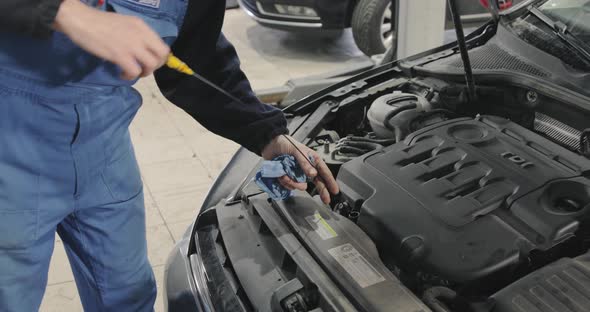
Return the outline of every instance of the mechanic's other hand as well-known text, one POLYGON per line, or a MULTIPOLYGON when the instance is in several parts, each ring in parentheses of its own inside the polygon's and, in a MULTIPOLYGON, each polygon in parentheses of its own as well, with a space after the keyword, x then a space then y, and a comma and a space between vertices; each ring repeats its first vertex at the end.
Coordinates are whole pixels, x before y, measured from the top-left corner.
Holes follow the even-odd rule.
MULTIPOLYGON (((330 204, 330 193, 335 195, 339 193, 339 188, 331 172, 325 163, 317 153, 303 144, 290 137, 288 140, 285 136, 281 135, 274 138, 262 151, 262 157, 268 161, 276 157, 284 154, 293 155, 307 176, 314 180, 318 193, 324 203, 330 204), (305 157, 309 155, 313 158, 316 167, 315 169, 305 157), (292 142, 302 151, 305 156, 295 148, 292 142)), ((288 189, 292 190, 296 189, 304 191, 308 188, 306 183, 298 183, 294 181, 287 176, 284 176, 278 179, 282 185, 288 189)))
POLYGON ((78 0, 64 0, 59 9, 54 24, 54 29, 64 33, 75 43, 89 53, 118 65, 123 70, 123 78, 131 80, 140 76, 144 77, 149 75, 164 64, 170 51, 169 47, 162 40, 144 21, 137 17, 127 16, 98 10, 87 5, 78 0))

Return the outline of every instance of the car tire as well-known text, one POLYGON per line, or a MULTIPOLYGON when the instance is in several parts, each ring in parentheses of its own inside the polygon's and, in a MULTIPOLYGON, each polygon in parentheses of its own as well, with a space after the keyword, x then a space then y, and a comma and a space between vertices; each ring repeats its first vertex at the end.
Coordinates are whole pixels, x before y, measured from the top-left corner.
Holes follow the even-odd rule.
MULTIPOLYGON (((391 4, 392 0, 360 0, 357 4, 354 10, 351 22, 354 40, 361 51, 369 56, 385 53, 388 48, 382 29, 383 24, 391 4)), ((395 45, 396 40, 395 31, 392 31, 391 45, 395 45)), ((392 14, 389 17, 390 19, 396 15, 392 14)))

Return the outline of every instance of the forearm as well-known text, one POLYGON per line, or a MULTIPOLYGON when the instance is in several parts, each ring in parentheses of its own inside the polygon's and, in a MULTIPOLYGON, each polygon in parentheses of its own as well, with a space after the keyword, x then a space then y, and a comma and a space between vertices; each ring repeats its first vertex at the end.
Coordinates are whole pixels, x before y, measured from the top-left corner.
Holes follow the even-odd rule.
MULTIPOLYGON (((212 57, 200 61, 187 56, 187 62, 198 72, 240 99, 242 103, 237 103, 219 92, 194 78, 187 76, 179 76, 172 83, 164 78, 166 70, 162 70, 156 76, 162 90, 168 99, 192 116, 210 131, 234 141, 256 153, 261 153, 263 147, 278 135, 287 133, 286 121, 282 112, 275 108, 261 103, 254 93, 247 78, 240 68, 239 60, 233 47, 221 34, 212 57)), ((177 75, 169 71, 168 75, 177 75)), ((201 58, 204 54, 197 54, 201 58)))
POLYGON ((156 79, 164 95, 173 103, 183 109, 208 129, 234 141, 254 152, 261 153, 262 148, 279 134, 287 133, 285 117, 280 110, 261 103, 255 95, 245 75, 240 68, 239 59, 233 46, 229 43, 221 32, 225 7, 222 1, 209 0, 197 1, 191 0, 186 18, 178 39, 172 47, 173 52, 196 71, 240 99, 244 104, 234 102, 205 84, 192 77, 179 74, 164 68, 156 72, 156 79))
POLYGON ((3 31, 17 32, 26 35, 43 38, 49 36, 52 31, 52 26, 54 22, 61 4, 63 0, 0 0, 0 30, 3 31))

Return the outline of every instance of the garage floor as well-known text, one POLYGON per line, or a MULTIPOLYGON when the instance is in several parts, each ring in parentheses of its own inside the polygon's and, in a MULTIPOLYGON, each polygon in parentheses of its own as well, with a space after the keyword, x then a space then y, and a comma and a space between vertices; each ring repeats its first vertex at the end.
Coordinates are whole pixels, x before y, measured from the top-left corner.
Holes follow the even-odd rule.
MULTIPOLYGON (((160 94, 152 79, 143 79, 137 86, 144 98, 144 104, 132 126, 131 130, 145 185, 149 256, 160 290, 162 282, 165 260, 173 246, 196 216, 198 208, 212 182, 237 148, 236 144, 210 133, 187 115, 165 100, 160 94)), ((250 78, 255 89, 274 87, 281 85, 287 80, 332 71, 363 60, 362 54, 355 46, 349 31, 337 37, 285 33, 264 28, 251 21, 244 13, 238 10, 229 10, 227 14, 224 29, 225 34, 234 44, 242 60, 244 70, 250 78)), ((70 267, 61 242, 58 237, 49 273, 49 282, 41 310, 61 312, 82 311, 70 267)), ((163 311, 162 296, 159 292, 155 311, 163 311)))

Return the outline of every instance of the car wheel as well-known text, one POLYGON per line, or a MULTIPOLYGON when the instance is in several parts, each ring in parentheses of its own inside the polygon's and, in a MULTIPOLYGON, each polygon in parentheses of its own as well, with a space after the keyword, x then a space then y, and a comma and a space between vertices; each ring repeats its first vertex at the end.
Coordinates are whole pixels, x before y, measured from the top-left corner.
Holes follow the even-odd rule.
POLYGON ((396 41, 396 31, 391 27, 392 19, 394 15, 391 8, 392 0, 360 0, 356 6, 352 18, 352 28, 355 41, 361 51, 370 56, 384 53, 388 48, 393 46, 396 41))

